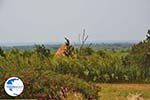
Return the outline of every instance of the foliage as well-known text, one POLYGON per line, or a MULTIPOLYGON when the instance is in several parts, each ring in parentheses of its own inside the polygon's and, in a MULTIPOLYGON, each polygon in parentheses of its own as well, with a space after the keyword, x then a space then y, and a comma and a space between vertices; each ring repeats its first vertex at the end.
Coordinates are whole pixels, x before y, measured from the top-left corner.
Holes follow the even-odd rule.
POLYGON ((128 64, 132 65, 136 65, 140 67, 150 67, 150 30, 148 30, 147 34, 147 38, 143 41, 133 46, 132 49, 129 54, 125 59, 125 61, 126 59, 125 64, 130 65, 128 64))
POLYGON ((35 47, 35 51, 39 56, 40 57, 42 58, 47 57, 50 55, 50 50, 48 49, 43 45, 36 45, 35 47))
POLYGON ((66 56, 71 57, 73 56, 74 51, 74 47, 71 45, 69 45, 66 50, 65 53, 66 56))
POLYGON ((147 37, 146 40, 148 42, 150 42, 150 30, 148 30, 146 37, 147 37))
MULTIPOLYGON (((14 48, 8 51, 4 51, 1 47, 0 50, 0 55, 3 57, 0 57, 0 98, 9 98, 4 91, 3 86, 4 82, 8 77, 13 76, 19 76, 23 81, 25 85, 25 89, 22 95, 17 98, 35 98, 54 99, 58 100, 66 97, 67 92, 73 91, 81 93, 84 97, 90 100, 94 99, 98 99, 98 93, 99 89, 90 82, 109 83, 150 83, 150 49, 149 34, 149 30, 148 32, 147 39, 133 46, 131 50, 121 49, 117 50, 113 49, 103 49, 95 50, 89 47, 83 47, 86 40, 86 38, 83 38, 83 44, 80 48, 76 48, 70 47, 70 48, 67 54, 72 56, 65 56, 67 57, 55 58, 53 55, 55 54, 50 52, 50 50, 43 45, 36 45, 34 50, 22 50, 14 48), (73 50, 74 52, 70 54, 73 50)), ((83 37, 85 37, 85 33, 84 35, 83 37)))
POLYGON ((57 61, 57 64, 56 64, 54 69, 53 70, 59 73, 66 74, 67 74, 81 78, 87 81, 92 81, 106 83, 106 82, 110 83, 123 82, 131 82, 129 83, 136 82, 150 82, 150 77, 149 79, 150 74, 149 73, 150 69, 142 69, 136 66, 130 66, 126 67, 122 65, 122 59, 117 57, 113 55, 114 56, 109 56, 108 54, 104 55, 104 54, 101 56, 95 55, 88 57, 83 57, 71 59, 65 58, 57 61))
POLYGON ((5 57, 4 51, 0 46, 0 56, 5 57))
MULTIPOLYGON (((12 66, 8 65, 3 67, 1 64, 1 68, 0 73, 1 74, 0 83, 0 94, 1 94, 0 98, 12 98, 14 97, 9 97, 5 92, 3 86, 4 83, 7 78, 11 76, 16 76, 20 77, 23 81, 25 86, 25 90, 24 90, 23 94, 16 98, 37 98, 52 99, 59 100, 66 97, 67 96, 67 92, 72 92, 70 91, 76 92, 83 93, 81 94, 85 97, 83 98, 93 98, 98 99, 98 90, 92 84, 88 83, 83 80, 73 77, 69 75, 63 75, 52 71, 40 66, 19 66, 21 63, 22 65, 22 61, 19 61, 19 64, 18 66, 12 66)), ((8 62, 11 63, 11 61, 8 62)), ((30 64, 32 65, 34 63, 30 64)))

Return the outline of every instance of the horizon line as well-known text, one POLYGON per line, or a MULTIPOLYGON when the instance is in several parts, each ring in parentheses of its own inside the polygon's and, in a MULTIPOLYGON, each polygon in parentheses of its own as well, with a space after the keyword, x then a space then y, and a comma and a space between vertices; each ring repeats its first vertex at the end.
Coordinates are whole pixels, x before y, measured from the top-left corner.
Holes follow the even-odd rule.
MULTIPOLYGON (((41 44, 48 45, 59 45, 64 43, 66 42, 15 42, 9 43, 10 42, 6 43, 0 43, 0 46, 5 46, 3 47, 7 46, 5 47, 10 46, 29 46, 41 44)), ((104 43, 108 44, 121 43, 134 43, 132 44, 140 42, 140 40, 121 40, 123 41, 117 40, 110 40, 108 41, 91 41, 93 42, 87 41, 86 44, 91 44, 89 43, 96 44, 100 44, 104 43)), ((70 44, 81 44, 78 42, 74 42, 74 41, 70 44)))

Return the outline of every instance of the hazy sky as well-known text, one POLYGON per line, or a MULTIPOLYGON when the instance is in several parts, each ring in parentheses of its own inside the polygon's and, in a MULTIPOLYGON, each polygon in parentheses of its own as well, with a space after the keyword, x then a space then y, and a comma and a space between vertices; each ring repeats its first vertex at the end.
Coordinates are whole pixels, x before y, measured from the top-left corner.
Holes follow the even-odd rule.
POLYGON ((46 42, 50 43, 63 42, 66 35, 73 42, 78 41, 78 34, 85 28, 89 36, 89 41, 98 41, 102 42, 113 41, 125 41, 144 40, 147 30, 150 29, 150 0, 0 0, 0 43, 28 43, 32 42, 37 43, 46 43, 46 42))

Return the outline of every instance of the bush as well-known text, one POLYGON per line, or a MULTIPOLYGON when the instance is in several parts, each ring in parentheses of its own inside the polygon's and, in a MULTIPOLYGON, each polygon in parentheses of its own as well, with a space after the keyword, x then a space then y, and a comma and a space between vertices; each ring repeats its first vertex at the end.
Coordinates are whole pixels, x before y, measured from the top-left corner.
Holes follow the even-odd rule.
MULTIPOLYGON (((98 89, 93 86, 93 85, 88 83, 83 80, 76 78, 72 77, 69 75, 65 75, 59 74, 51 71, 45 70, 47 71, 40 69, 41 70, 34 68, 27 68, 25 69, 21 71, 21 70, 14 74, 10 72, 8 74, 8 72, 2 75, 4 76, 0 78, 0 94, 1 94, 0 98, 12 98, 14 97, 9 97, 5 92, 3 88, 4 81, 9 77, 12 76, 18 76, 23 80, 25 87, 23 94, 22 93, 19 97, 15 97, 16 99, 19 98, 33 98, 37 99, 38 98, 49 99, 53 99, 58 100, 62 98, 65 98, 67 94, 67 92, 77 92, 81 93, 84 97, 84 98, 88 98, 92 97, 96 99, 98 99, 98 89)), ((14 71, 13 69, 12 71, 14 71)))
MULTIPOLYGON (((77 56, 73 56, 58 58, 54 58, 48 49, 43 46, 38 46, 35 50, 27 51, 22 51, 18 49, 14 49, 5 52, 5 57, 0 57, 0 94, 0 98, 12 98, 8 97, 3 88, 4 81, 11 76, 19 76, 23 81, 25 85, 25 89, 23 93, 18 98, 37 98, 56 99, 60 99, 66 97, 67 92, 78 92, 82 94, 86 98, 93 98, 98 99, 98 89, 90 82, 111 83, 118 83, 122 82, 131 83, 139 82, 148 83, 150 82, 150 67, 143 67, 139 67, 139 63, 142 66, 141 62, 137 61, 146 61, 149 65, 149 56, 141 56, 138 59, 138 55, 145 55, 141 49, 141 46, 133 49, 130 53, 129 51, 126 52, 115 51, 115 52, 108 50, 109 51, 99 50, 97 51, 90 49, 85 50, 83 56, 79 53, 74 54, 77 56), (128 55, 126 58, 126 54, 129 52, 130 56, 128 55), (132 60, 134 63, 130 64, 132 60), (138 64, 135 64, 136 61, 138 64), (142 60, 138 60, 142 58, 142 60)), ((146 53, 148 53, 150 49, 146 49, 146 53)), ((143 46, 146 47, 148 46, 143 46)))
POLYGON ((104 83, 116 83, 125 82, 129 83, 138 82, 150 82, 149 73, 150 68, 142 69, 137 66, 123 66, 122 61, 122 60, 119 56, 118 58, 115 56, 105 56, 105 58, 103 54, 103 56, 92 55, 91 57, 85 58, 83 57, 75 59, 69 58, 63 58, 60 60, 56 60, 55 65, 55 67, 53 67, 53 71, 63 74, 67 74, 71 75, 75 77, 81 78, 87 81, 101 82, 104 83))

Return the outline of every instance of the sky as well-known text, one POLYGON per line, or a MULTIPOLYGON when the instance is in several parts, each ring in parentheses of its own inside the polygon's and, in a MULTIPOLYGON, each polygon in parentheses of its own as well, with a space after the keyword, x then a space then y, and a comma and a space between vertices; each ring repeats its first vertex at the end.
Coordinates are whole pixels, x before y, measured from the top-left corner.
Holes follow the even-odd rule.
POLYGON ((150 0, 0 0, 0 44, 27 43, 27 44, 32 43, 59 43, 64 42, 64 37, 68 37, 72 43, 79 42, 78 35, 81 33, 84 28, 89 36, 88 41, 92 42, 127 41, 140 41, 144 39, 148 29, 150 29, 150 0))

